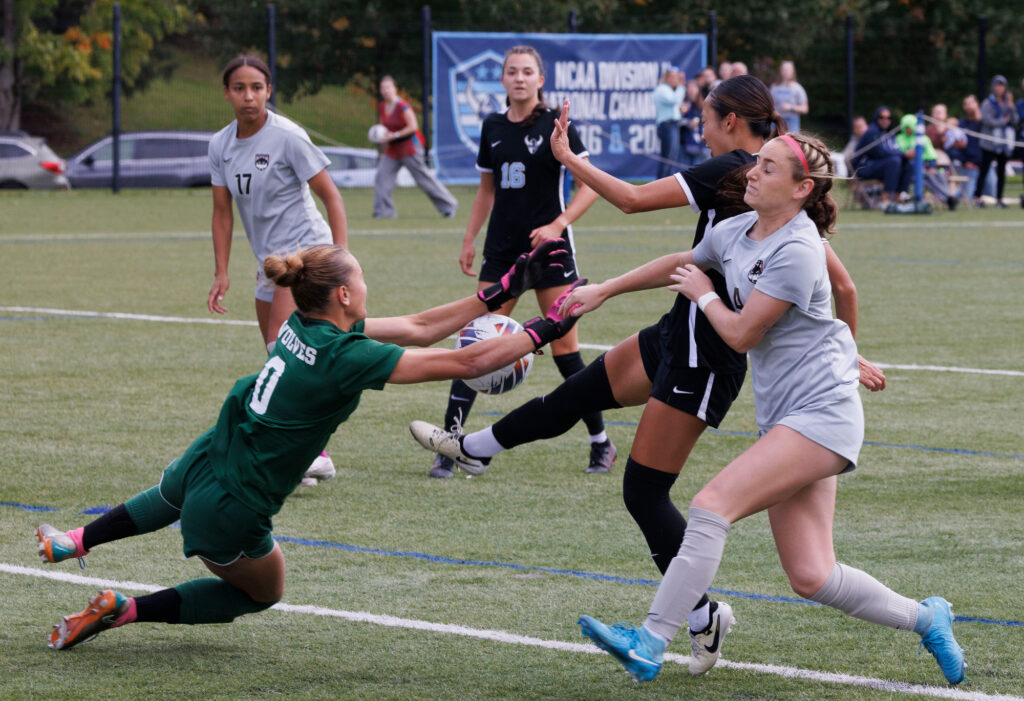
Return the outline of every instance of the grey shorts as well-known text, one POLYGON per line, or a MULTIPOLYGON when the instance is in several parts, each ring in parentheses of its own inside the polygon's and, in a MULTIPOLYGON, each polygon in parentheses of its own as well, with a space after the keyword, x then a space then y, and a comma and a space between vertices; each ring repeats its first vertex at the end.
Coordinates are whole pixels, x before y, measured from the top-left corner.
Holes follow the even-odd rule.
MULTIPOLYGON (((790 428, 816 443, 847 459, 849 463, 840 473, 850 472, 855 469, 864 437, 864 418, 862 404, 858 391, 855 391, 847 396, 806 406, 787 414, 777 423, 790 428)), ((769 427, 760 430, 761 435, 767 432, 769 427)))

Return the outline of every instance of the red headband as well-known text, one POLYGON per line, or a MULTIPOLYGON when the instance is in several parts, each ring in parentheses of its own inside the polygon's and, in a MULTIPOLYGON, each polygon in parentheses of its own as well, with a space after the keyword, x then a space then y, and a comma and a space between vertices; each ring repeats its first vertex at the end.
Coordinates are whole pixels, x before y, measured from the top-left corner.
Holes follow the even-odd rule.
POLYGON ((787 134, 784 134, 779 137, 791 148, 798 157, 804 168, 806 173, 810 174, 808 163, 804 154, 798 143, 794 138, 787 134))

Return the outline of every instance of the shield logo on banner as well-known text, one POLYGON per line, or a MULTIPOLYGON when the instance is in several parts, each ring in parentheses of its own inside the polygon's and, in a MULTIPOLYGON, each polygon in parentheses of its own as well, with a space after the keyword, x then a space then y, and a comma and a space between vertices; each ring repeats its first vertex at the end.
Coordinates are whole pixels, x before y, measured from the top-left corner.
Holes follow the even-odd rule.
POLYGON ((455 65, 449 71, 449 87, 452 103, 453 120, 460 141, 475 154, 478 149, 482 123, 487 115, 504 110, 506 93, 501 81, 503 61, 503 56, 494 51, 488 50, 455 65))

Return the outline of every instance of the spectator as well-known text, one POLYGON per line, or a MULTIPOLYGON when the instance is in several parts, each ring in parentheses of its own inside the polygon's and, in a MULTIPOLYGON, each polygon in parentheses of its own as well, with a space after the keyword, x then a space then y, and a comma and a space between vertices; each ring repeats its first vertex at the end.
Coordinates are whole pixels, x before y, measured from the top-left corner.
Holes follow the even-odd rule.
POLYGON ((951 161, 951 167, 956 168, 962 164, 964 160, 964 151, 967 145, 967 134, 960 126, 959 120, 954 117, 948 117, 946 121, 946 127, 943 137, 943 149, 947 154, 951 161))
POLYGON ((950 166, 951 159, 945 150, 945 133, 947 129, 948 110, 945 104, 937 103, 932 108, 930 112, 930 120, 926 120, 925 132, 935 152, 937 166, 941 168, 950 166))
POLYGON ((851 127, 852 131, 851 137, 842 152, 843 159, 849 173, 852 174, 854 169, 853 164, 854 163, 857 146, 860 139, 868 129, 868 124, 866 118, 862 116, 855 116, 851 127))
POLYGON ((732 70, 731 77, 735 77, 741 75, 748 75, 748 69, 745 63, 738 61, 732 63, 732 70))
POLYGON ((853 164, 856 176, 861 179, 877 179, 883 181, 883 191, 881 202, 882 209, 896 198, 897 193, 905 189, 906 184, 901 182, 902 160, 902 152, 889 130, 892 120, 891 110, 885 106, 881 106, 876 111, 872 122, 857 143, 856 151, 860 153, 853 164))
POLYGON ((733 76, 733 66, 731 62, 725 61, 720 63, 718 71, 718 78, 721 82, 727 80, 733 76))
MULTIPOLYGON (((1018 123, 1017 142, 1024 142, 1024 96, 1016 101, 1016 109, 1018 117, 1018 123)), ((1014 158, 1020 160, 1024 160, 1024 146, 1018 145, 1015 149, 1014 154, 1014 158)), ((1022 93, 1024 93, 1024 78, 1021 82, 1022 93)), ((1022 194, 1021 202, 1024 207, 1024 194, 1022 194)))
POLYGON ((962 165, 959 173, 967 178, 962 190, 961 200, 973 196, 977 185, 981 181, 983 195, 995 197, 995 181, 996 177, 994 172, 989 173, 986 180, 979 180, 982 154, 979 137, 982 127, 980 106, 975 95, 969 95, 964 98, 962 105, 964 116, 960 123, 966 137, 966 144, 962 149, 962 165))
MULTIPOLYGON (((958 202, 955 196, 951 194, 948 182, 943 172, 939 170, 936 164, 936 152, 930 140, 926 138, 922 140, 924 149, 923 182, 924 189, 929 190, 945 202, 951 211, 955 210, 958 202)), ((895 138, 904 156, 903 169, 909 173, 903 177, 908 184, 914 172, 914 166, 916 155, 916 131, 918 119, 915 114, 907 114, 901 119, 899 131, 895 138)), ((923 196, 923 192, 916 195, 923 196)))
POLYGON ((716 84, 720 82, 716 74, 715 69, 711 66, 707 66, 699 73, 697 80, 700 89, 702 100, 706 97, 716 84))
POLYGON ((659 85, 654 89, 652 98, 654 104, 657 135, 660 142, 660 159, 658 163, 656 178, 661 179, 676 171, 679 158, 680 142, 679 126, 682 115, 682 106, 684 95, 685 74, 681 74, 677 66, 670 66, 665 72, 659 85))
MULTIPOLYGON (((982 157, 979 176, 979 183, 983 183, 993 162, 997 164, 996 208, 1006 207, 1002 200, 1004 191, 1006 164, 1009 156, 1013 151, 1013 138, 1016 132, 1017 114, 1012 95, 1007 90, 1007 80, 1003 75, 996 75, 992 82, 992 92, 981 105, 982 133, 981 143, 982 157)), ((981 184, 976 184, 974 196, 976 206, 983 208, 984 204, 981 198, 981 184)))
POLYGON ((809 109, 807 95, 804 89, 796 80, 795 66, 792 61, 786 61, 781 62, 779 72, 779 81, 771 86, 771 92, 776 103, 776 108, 786 122, 789 132, 800 132, 800 115, 807 114, 809 109))
POLYGON ((701 122, 701 117, 704 100, 697 80, 687 81, 680 132, 680 159, 684 166, 688 167, 702 163, 710 158, 710 152, 703 143, 703 132, 701 122))
POLYGON ((375 186, 373 212, 374 218, 397 218, 397 212, 394 205, 393 193, 399 171, 404 166, 443 217, 450 218, 454 216, 458 204, 456 199, 437 179, 429 169, 420 143, 418 122, 413 108, 399 96, 392 76, 386 75, 379 80, 379 92, 382 99, 378 104, 379 123, 388 128, 388 135, 383 143, 375 177, 375 186))

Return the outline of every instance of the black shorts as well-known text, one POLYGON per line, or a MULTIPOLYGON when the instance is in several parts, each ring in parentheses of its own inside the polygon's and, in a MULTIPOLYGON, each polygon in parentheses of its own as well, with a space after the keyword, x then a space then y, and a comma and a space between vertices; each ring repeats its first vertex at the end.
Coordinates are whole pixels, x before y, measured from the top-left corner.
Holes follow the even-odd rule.
POLYGON ((717 429, 742 388, 745 373, 727 373, 717 374, 707 367, 672 366, 665 360, 661 345, 659 326, 655 324, 640 331, 638 336, 641 358, 647 375, 653 386, 650 396, 672 407, 702 420, 717 429))
MULTIPOLYGON (((575 255, 571 242, 563 237, 563 242, 571 254, 565 268, 550 269, 540 281, 534 285, 534 289, 542 289, 570 285, 579 279, 576 266, 575 255)), ((515 262, 519 254, 509 258, 507 254, 503 255, 485 254, 482 263, 479 280, 485 282, 497 282, 509 269, 515 262)))

